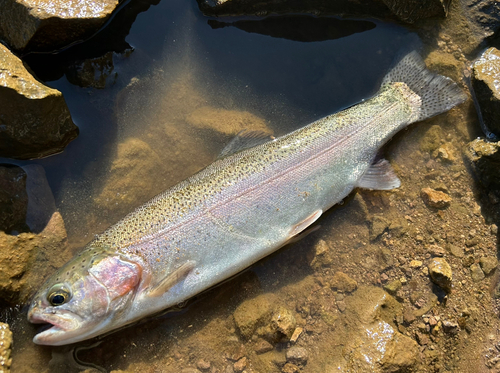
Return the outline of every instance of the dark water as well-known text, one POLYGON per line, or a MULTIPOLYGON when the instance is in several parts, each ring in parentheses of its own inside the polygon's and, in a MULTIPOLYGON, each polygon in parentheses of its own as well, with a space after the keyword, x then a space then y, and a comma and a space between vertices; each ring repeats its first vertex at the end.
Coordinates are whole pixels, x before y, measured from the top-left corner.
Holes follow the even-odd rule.
MULTIPOLYGON (((204 17, 198 9, 195 1, 165 0, 155 4, 137 1, 127 2, 103 30, 88 41, 57 54, 37 54, 25 56, 25 60, 40 78, 63 93, 74 120, 80 129, 80 136, 68 146, 64 153, 42 160, 15 163, 24 164, 36 163, 44 167, 55 198, 57 207, 62 213, 72 248, 83 244, 108 225, 123 216, 123 210, 130 210, 158 192, 188 176, 214 159, 231 135, 188 128, 183 119, 202 105, 228 110, 247 111, 263 119, 276 135, 281 135, 321 117, 349 106, 375 93, 382 79, 396 56, 418 44, 414 35, 403 27, 378 21, 305 16, 258 18, 215 19, 204 17), (95 202, 110 176, 117 152, 117 145, 131 138, 148 139, 155 143, 151 146, 163 162, 193 165, 182 172, 172 168, 151 177, 151 183, 155 185, 121 209, 114 209, 95 202), (72 66, 86 58, 99 57, 113 51, 114 70, 103 89, 83 88, 72 83, 72 66), (196 149, 188 154, 182 151, 171 153, 158 134, 171 128, 182 131, 180 138, 186 138, 187 148, 200 148, 200 161, 195 163, 196 149)), ((186 326, 193 322, 192 315, 203 318, 213 304, 205 300, 180 321, 173 315, 130 330, 124 336, 147 349, 143 356, 151 358, 164 347, 148 347, 157 336, 150 330, 165 328, 162 337, 176 335, 172 323, 186 326)), ((81 352, 86 359, 107 367, 126 368, 135 358, 120 358, 117 352, 124 348, 121 334, 106 340, 98 354, 81 352)), ((45 361, 45 368, 52 357, 70 356, 65 349, 53 349, 31 345, 33 330, 20 318, 18 330, 30 330, 20 342, 21 351, 14 351, 14 359, 33 355, 45 361)), ((245 273, 236 282, 271 281, 268 276, 278 271, 279 260, 270 260, 264 269, 258 267, 245 273)), ((64 365, 52 366, 51 371, 70 369, 64 365)))

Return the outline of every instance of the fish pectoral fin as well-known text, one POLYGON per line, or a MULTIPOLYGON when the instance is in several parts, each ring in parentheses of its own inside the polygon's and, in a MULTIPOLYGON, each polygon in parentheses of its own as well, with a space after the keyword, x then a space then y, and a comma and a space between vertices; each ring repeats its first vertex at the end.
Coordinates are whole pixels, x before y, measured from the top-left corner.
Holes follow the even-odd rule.
POLYGON ((258 131, 251 131, 243 130, 238 133, 223 149, 219 155, 217 159, 223 158, 227 156, 238 152, 242 150, 250 148, 267 142, 273 139, 272 135, 264 132, 258 131))
POLYGON ((179 267, 169 274, 158 283, 154 287, 149 290, 147 294, 152 297, 160 296, 185 278, 194 269, 195 265, 195 261, 188 261, 179 267))
POLYGON ((289 239, 290 239, 295 236, 302 232, 308 227, 314 223, 322 214, 323 210, 317 210, 312 214, 302 221, 296 224, 292 227, 292 229, 289 234, 289 239))
POLYGON ((377 190, 389 190, 397 188, 401 185, 401 182, 395 173, 392 167, 389 162, 385 159, 381 159, 372 164, 358 182, 357 187, 366 189, 377 190))

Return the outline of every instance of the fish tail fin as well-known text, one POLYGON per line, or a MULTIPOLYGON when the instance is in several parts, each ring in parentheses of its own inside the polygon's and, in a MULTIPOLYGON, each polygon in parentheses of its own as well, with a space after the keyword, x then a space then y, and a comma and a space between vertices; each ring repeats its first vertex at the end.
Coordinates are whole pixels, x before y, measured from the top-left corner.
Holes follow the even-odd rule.
POLYGON ((383 79, 382 85, 398 82, 404 83, 415 93, 420 97, 421 105, 418 119, 419 121, 442 113, 463 102, 467 99, 467 95, 463 91, 454 81, 447 77, 434 73, 427 69, 425 64, 421 57, 416 51, 412 51, 402 58, 398 63, 383 79))

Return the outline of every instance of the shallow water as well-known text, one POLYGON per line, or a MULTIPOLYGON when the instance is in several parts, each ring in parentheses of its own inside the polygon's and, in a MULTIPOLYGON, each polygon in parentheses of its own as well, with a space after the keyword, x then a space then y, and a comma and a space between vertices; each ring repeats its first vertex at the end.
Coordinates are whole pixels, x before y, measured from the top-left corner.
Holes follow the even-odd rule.
MULTIPOLYGON (((375 20, 342 20, 332 17, 330 26, 351 32, 325 33, 322 29, 302 35, 284 33, 265 35, 267 29, 251 18, 222 20, 235 23, 221 28, 220 20, 210 19, 200 13, 194 1, 165 0, 138 15, 125 39, 134 50, 126 56, 113 56, 116 75, 108 78, 105 89, 83 88, 73 85, 57 71, 46 72, 39 66, 55 56, 31 56, 27 59, 41 78, 59 77, 47 84, 62 91, 75 121, 80 128, 80 136, 60 155, 32 162, 43 166, 68 232, 69 250, 75 252, 98 233, 159 192, 189 176, 213 161, 226 143, 242 129, 262 130, 282 135, 325 115, 342 109, 374 94, 395 57, 419 45, 418 38, 404 27, 375 20)), ((172 372, 195 365, 201 358, 210 361, 213 371, 223 371, 230 361, 226 350, 239 342, 231 316, 238 304, 259 294, 268 294, 273 300, 297 313, 298 325, 310 325, 302 340, 311 352, 305 372, 323 372, 336 367, 351 326, 335 322, 341 315, 334 304, 344 301, 321 283, 336 271, 342 270, 361 284, 381 286, 380 273, 388 273, 389 277, 402 276, 395 257, 426 257, 425 246, 417 236, 439 243, 446 234, 458 243, 464 225, 483 234, 485 242, 481 249, 485 254, 495 252, 495 243, 482 217, 473 214, 472 180, 459 159, 450 165, 436 160, 419 145, 432 125, 439 124, 443 129, 442 142, 452 142, 457 154, 469 135, 462 112, 457 110, 453 114, 442 116, 399 134, 387 149, 404 184, 400 190, 392 192, 362 192, 362 203, 357 196, 319 220, 320 229, 297 243, 288 246, 231 280, 192 301, 181 311, 125 329, 105 338, 99 346, 77 352, 79 359, 112 370, 172 372), (439 217, 416 203, 421 186, 445 182, 459 203, 439 217), (408 232, 401 236, 386 234, 381 241, 371 240, 368 218, 360 204, 364 203, 370 216, 382 214, 392 221, 402 220, 408 232), (319 240, 324 240, 336 254, 328 269, 311 266, 319 240), (386 248, 394 254, 389 265, 386 248)), ((73 359, 71 347, 50 348, 31 344, 37 328, 25 322, 25 315, 14 312, 13 328, 14 332, 13 371, 80 371, 73 359)), ((272 371, 265 360, 249 352, 252 357, 249 369, 258 372, 272 371)), ((421 274, 414 273, 415 286, 422 283, 421 274)), ((313 17, 304 17, 303 24, 310 28, 313 17)), ((286 344, 276 346, 277 353, 282 354, 286 344)), ((450 367, 460 364, 453 360, 445 360, 450 367)), ((72 48, 64 53, 71 59, 72 48)), ((93 43, 89 41, 86 48, 91 51, 93 43)), ((88 346, 94 342, 84 342, 78 346, 88 346)))

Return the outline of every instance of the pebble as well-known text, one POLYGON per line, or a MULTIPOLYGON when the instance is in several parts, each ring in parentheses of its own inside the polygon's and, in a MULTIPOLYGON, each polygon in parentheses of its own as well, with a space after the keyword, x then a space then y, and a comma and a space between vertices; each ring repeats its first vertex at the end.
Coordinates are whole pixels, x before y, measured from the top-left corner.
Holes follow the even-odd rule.
POLYGON ((423 262, 419 260, 411 260, 409 266, 412 268, 420 268, 423 264, 423 262))
POLYGON ((287 363, 283 366, 282 371, 284 373, 295 373, 300 371, 300 368, 296 365, 291 363, 287 363))
POLYGON ((5 372, 6 373, 10 372, 10 368, 12 361, 11 355, 12 337, 12 333, 10 329, 8 324, 0 322, 0 372, 5 372))
POLYGON ((428 266, 429 274, 433 282, 448 292, 451 290, 452 274, 451 268, 447 261, 443 258, 433 258, 430 262, 428 266))
POLYGON ((481 268, 485 275, 488 275, 497 268, 498 264, 498 262, 497 258, 493 257, 481 257, 479 263, 481 267, 481 268))
POLYGON ((435 257, 443 257, 445 254, 445 250, 441 247, 437 245, 430 245, 428 249, 430 254, 435 257))
POLYGON ((308 357, 308 353, 306 349, 302 347, 294 346, 293 346, 286 352, 286 356, 287 362, 298 365, 304 365, 307 363, 308 357))
POLYGON ((492 234, 495 235, 499 234, 498 233, 498 226, 496 224, 492 224, 490 229, 492 234))
POLYGON ((464 267, 470 267, 473 263, 474 265, 474 257, 471 255, 469 255, 462 259, 462 263, 464 267))
POLYGON ((349 293, 355 291, 357 288, 357 282, 346 274, 342 272, 336 272, 332 278, 330 282, 330 285, 333 290, 336 290, 342 292, 347 292, 349 293))
POLYGON ((443 329, 445 333, 453 334, 457 334, 459 330, 459 324, 456 322, 451 321, 447 320, 444 320, 442 324, 443 325, 443 329))
POLYGON ((404 321, 406 324, 410 324, 414 322, 416 319, 416 317, 411 309, 406 309, 405 311, 404 309, 403 317, 404 321))
POLYGON ((394 295, 401 289, 403 285, 399 279, 396 279, 385 285, 384 288, 389 294, 394 295))
POLYGON ((290 337, 290 342, 294 343, 296 342, 303 331, 303 328, 299 327, 297 327, 292 335, 291 339, 290 337))
POLYGON ((472 279, 474 282, 478 282, 484 279, 485 277, 485 275, 480 266, 478 263, 477 263, 470 265, 470 271, 472 279))
POLYGON ((210 362, 206 360, 202 359, 200 359, 197 363, 197 368, 203 371, 209 370, 211 366, 210 362))
POLYGON ((432 208, 441 209, 448 207, 453 199, 449 195, 441 191, 438 191, 431 188, 423 188, 420 193, 421 197, 426 205, 432 208))
POLYGON ((451 244, 448 244, 446 247, 449 252, 454 256, 459 258, 463 258, 465 254, 464 253, 464 249, 461 247, 456 246, 451 244))
POLYGON ((247 366, 247 358, 245 357, 243 357, 235 363, 234 363, 233 367, 235 372, 238 373, 242 372, 247 366))
POLYGON ((256 343, 255 348, 255 352, 258 354, 260 354, 273 350, 273 345, 267 341, 262 339, 261 339, 256 343))

